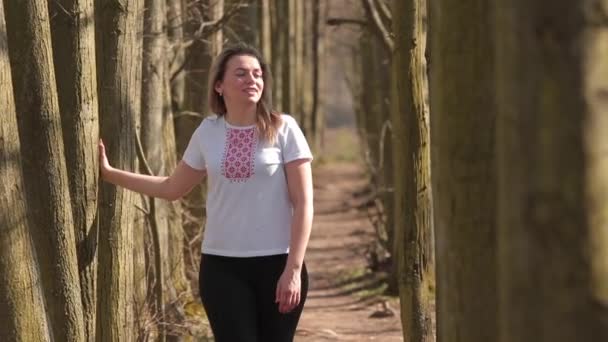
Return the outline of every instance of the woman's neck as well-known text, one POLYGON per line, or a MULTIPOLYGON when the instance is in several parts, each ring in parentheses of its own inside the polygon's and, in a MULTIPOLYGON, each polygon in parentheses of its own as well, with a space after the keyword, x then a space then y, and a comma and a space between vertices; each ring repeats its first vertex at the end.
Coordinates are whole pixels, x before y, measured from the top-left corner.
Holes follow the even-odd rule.
POLYGON ((254 105, 245 107, 234 106, 227 106, 227 112, 225 116, 225 119, 229 124, 237 126, 248 126, 256 124, 257 107, 254 103, 254 105))

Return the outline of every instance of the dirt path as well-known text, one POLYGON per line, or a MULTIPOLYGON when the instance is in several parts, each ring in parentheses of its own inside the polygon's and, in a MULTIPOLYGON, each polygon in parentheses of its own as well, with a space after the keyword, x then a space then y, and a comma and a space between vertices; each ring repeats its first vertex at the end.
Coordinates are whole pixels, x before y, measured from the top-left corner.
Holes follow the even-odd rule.
POLYGON ((336 162, 317 167, 315 171, 315 221, 306 260, 310 276, 310 291, 296 337, 297 342, 320 341, 403 341, 399 316, 398 302, 396 298, 388 298, 379 294, 383 288, 381 279, 367 270, 366 252, 373 238, 373 228, 367 218, 366 214, 353 208, 358 201, 356 194, 361 192, 366 182, 361 166, 353 162, 336 162))

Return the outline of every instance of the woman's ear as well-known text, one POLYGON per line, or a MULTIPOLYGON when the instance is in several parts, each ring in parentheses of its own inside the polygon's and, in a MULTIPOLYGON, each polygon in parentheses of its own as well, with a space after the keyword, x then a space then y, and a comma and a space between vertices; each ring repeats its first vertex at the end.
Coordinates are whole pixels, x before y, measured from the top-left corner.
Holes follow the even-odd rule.
POLYGON ((222 90, 222 85, 221 81, 217 81, 215 84, 214 88, 217 93, 221 96, 223 91, 222 90))

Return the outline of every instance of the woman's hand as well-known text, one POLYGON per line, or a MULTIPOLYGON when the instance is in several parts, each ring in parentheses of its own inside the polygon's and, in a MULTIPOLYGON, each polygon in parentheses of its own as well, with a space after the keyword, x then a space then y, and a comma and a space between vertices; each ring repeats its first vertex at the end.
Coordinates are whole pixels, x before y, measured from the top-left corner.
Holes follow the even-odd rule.
POLYGON ((301 289, 301 277, 300 270, 290 269, 285 269, 278 281, 276 291, 276 297, 275 302, 279 304, 279 312, 283 313, 287 313, 291 311, 300 303, 301 289))
POLYGON ((106 176, 108 171, 112 169, 111 165, 110 165, 106 155, 105 148, 105 147, 102 140, 100 138, 98 145, 99 159, 99 163, 100 171, 102 179, 105 179, 105 175, 106 176))

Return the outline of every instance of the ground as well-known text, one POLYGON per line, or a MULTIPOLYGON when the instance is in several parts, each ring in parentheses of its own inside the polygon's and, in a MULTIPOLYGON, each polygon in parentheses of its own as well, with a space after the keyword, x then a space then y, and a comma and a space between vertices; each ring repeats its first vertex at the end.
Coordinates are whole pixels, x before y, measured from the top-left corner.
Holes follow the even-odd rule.
POLYGON ((322 341, 403 341, 397 298, 385 296, 383 292, 386 286, 382 276, 369 271, 367 255, 374 240, 374 229, 365 212, 357 207, 361 200, 360 196, 367 184, 363 166, 358 162, 351 160, 334 160, 315 166, 314 176, 315 190, 315 221, 306 256, 306 262, 310 278, 310 289, 304 312, 297 331, 295 342, 322 341))

